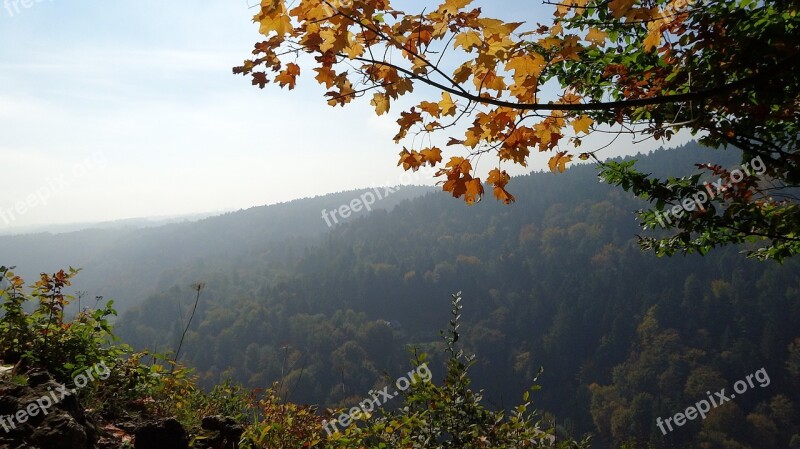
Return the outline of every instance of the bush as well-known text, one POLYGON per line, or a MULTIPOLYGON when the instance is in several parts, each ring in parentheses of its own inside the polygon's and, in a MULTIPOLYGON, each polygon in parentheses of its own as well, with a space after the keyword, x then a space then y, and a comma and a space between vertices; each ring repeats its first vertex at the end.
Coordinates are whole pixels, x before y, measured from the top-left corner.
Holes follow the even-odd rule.
POLYGON ((120 356, 131 351, 129 347, 116 344, 108 318, 117 314, 111 301, 107 301, 104 308, 96 310, 90 309, 79 311, 72 321, 65 320, 65 309, 75 298, 65 294, 63 289, 71 285, 71 279, 80 271, 70 268, 68 272, 63 270, 51 275, 41 274, 40 279, 25 293, 25 281, 4 267, 0 267, 0 282, 7 281, 8 286, 0 291, 0 300, 3 304, 0 319, 0 358, 6 363, 19 363, 23 369, 33 367, 47 369, 60 383, 69 383, 75 374, 85 371, 102 362, 109 366, 116 363, 120 356), (25 310, 29 304, 33 311, 29 313, 25 310))

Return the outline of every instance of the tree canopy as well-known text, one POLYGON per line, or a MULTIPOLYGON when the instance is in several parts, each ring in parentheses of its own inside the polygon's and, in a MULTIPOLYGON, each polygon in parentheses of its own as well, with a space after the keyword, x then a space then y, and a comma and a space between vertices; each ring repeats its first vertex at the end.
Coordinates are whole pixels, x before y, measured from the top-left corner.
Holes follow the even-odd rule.
POLYGON ((514 202, 504 164, 527 165, 533 151, 550 153, 549 168, 562 173, 575 158, 598 161, 603 179, 651 201, 652 209, 639 212, 644 229, 665 228, 672 232, 640 239, 640 244, 659 253, 706 252, 717 245, 750 242, 749 255, 782 260, 800 252, 800 211, 794 191, 800 176, 799 132, 800 78, 798 74, 798 0, 566 0, 553 4, 553 18, 544 25, 487 18, 470 0, 451 0, 411 14, 394 8, 389 0, 263 0, 254 19, 267 39, 254 45, 253 56, 233 71, 252 77, 252 83, 262 88, 271 83, 294 90, 302 69, 313 70, 331 106, 345 106, 360 97, 367 97, 379 115, 392 113, 392 105, 416 90, 411 106, 398 113, 396 143, 404 145, 397 163, 407 170, 436 166, 443 190, 472 204, 480 200, 488 183, 498 201, 514 202), (733 146, 743 150, 742 169, 731 169, 699 161, 697 175, 662 180, 637 171, 632 163, 602 162, 598 155, 603 148, 579 149, 588 135, 606 133, 631 134, 643 139, 669 139, 679 130, 688 129, 706 145, 718 148, 733 146), (485 154, 497 157, 497 165, 482 180, 473 168, 475 160, 485 154), (447 158, 428 136, 446 134, 448 147, 457 147, 447 158))

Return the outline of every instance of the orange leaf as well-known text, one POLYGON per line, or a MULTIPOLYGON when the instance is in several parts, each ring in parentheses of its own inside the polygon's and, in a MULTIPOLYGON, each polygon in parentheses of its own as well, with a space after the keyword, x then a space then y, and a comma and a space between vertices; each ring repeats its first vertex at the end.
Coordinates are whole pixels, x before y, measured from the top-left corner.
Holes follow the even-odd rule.
POLYGON ((297 77, 300 73, 300 67, 296 64, 292 63, 288 63, 285 70, 282 71, 276 76, 275 81, 278 82, 281 87, 288 85, 290 90, 294 88, 296 84, 297 77))
POLYGON ((442 150, 438 148, 434 147, 429 149, 423 149, 420 153, 423 157, 425 163, 429 163, 433 167, 437 163, 442 161, 442 155, 441 157, 442 150))
POLYGON ((480 198, 484 192, 484 189, 479 178, 468 180, 465 184, 466 191, 464 195, 464 200, 470 205, 474 204, 476 201, 480 201, 480 198))
POLYGON ((551 171, 554 173, 558 172, 563 173, 566 169, 566 164, 572 160, 572 156, 567 154, 567 152, 559 152, 554 156, 550 159, 548 164, 551 171))

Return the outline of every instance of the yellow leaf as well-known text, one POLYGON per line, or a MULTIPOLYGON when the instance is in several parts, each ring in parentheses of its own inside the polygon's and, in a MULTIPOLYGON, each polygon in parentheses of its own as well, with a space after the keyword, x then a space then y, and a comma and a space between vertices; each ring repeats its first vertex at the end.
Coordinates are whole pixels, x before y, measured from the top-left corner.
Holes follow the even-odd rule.
POLYGON ((579 118, 573 121, 572 125, 576 133, 584 132, 588 134, 590 127, 594 122, 592 119, 585 115, 584 115, 579 118))
POLYGON ((360 43, 356 41, 350 46, 346 50, 347 55, 351 60, 359 57, 363 55, 365 51, 364 47, 360 43))
POLYGON ((442 100, 439 104, 439 108, 441 109, 441 113, 445 116, 452 116, 456 114, 456 106, 449 92, 442 92, 442 100))
POLYGON ((468 31, 459 34, 455 37, 454 48, 462 47, 464 50, 469 51, 474 48, 480 47, 482 45, 483 41, 481 37, 477 32, 473 31, 468 31))
POLYGON ((438 103, 428 102, 429 101, 424 101, 420 103, 419 108, 434 117, 440 117, 440 108, 438 103))
POLYGON ((440 6, 437 12, 444 15, 449 14, 456 14, 460 10, 470 4, 474 0, 448 0, 440 6))
POLYGON ((661 30, 661 26, 662 20, 658 19, 648 24, 648 33, 643 42, 643 46, 645 51, 650 52, 656 48, 660 44, 662 35, 661 30))
MULTIPOLYGON (((293 28, 292 27, 290 18, 286 13, 285 7, 281 6, 281 8, 275 9, 271 15, 257 16, 259 23, 260 23, 259 32, 264 35, 269 36, 271 32, 276 32, 278 36, 282 37, 291 32, 293 28)), ((284 5, 282 1, 280 5, 284 5)))
POLYGON ((390 101, 388 97, 380 93, 375 93, 371 102, 371 103, 375 108, 377 115, 382 115, 388 112, 390 108, 390 101))
POLYGON ((511 58, 506 64, 505 69, 508 71, 514 71, 514 79, 516 80, 523 79, 529 76, 533 76, 538 77, 541 73, 546 64, 544 57, 537 53, 529 53, 511 58))
POLYGON ((603 31, 596 28, 590 28, 585 40, 589 41, 596 45, 601 47, 605 46, 605 42, 607 38, 607 33, 603 31))
POLYGON ((336 43, 337 37, 335 31, 332 29, 327 29, 320 32, 320 36, 323 40, 323 42, 320 46, 320 50, 323 52, 327 52, 329 50, 333 49, 336 43))
POLYGON ((503 201, 507 205, 511 203, 515 202, 515 198, 512 194, 505 190, 505 188, 499 187, 495 187, 493 193, 497 200, 503 201))

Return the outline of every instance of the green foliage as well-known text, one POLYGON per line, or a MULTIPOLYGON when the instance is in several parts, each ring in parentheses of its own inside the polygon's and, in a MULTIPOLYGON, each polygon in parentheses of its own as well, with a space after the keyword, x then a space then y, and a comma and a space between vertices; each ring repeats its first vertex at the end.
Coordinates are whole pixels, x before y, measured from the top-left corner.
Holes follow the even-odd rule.
POLYGON ((73 296, 64 293, 64 289, 71 285, 71 279, 80 271, 71 268, 67 271, 62 270, 52 275, 44 274, 25 292, 25 281, 4 267, 0 271, 0 280, 6 279, 9 285, 0 292, 3 314, 0 318, 0 357, 8 363, 15 363, 21 360, 24 366, 35 366, 47 369, 61 382, 71 381, 74 374, 84 371, 102 362, 110 365, 116 362, 117 358, 131 349, 125 345, 113 344, 115 339, 108 321, 109 317, 116 315, 112 301, 108 301, 103 308, 96 310, 81 310, 72 321, 65 318, 65 308, 74 300, 73 296), (33 311, 29 313, 24 308, 29 303, 33 303, 33 311))
MULTIPOLYGON (((513 408, 508 416, 502 411, 491 411, 482 404, 484 392, 472 390, 468 370, 475 362, 474 356, 466 356, 458 344, 461 313, 461 293, 453 295, 450 327, 445 338, 445 351, 449 356, 443 385, 438 386, 431 382, 413 382, 409 389, 402 393, 404 404, 397 410, 384 409, 372 416, 361 416, 362 422, 332 435, 327 447, 353 448, 360 447, 434 449, 479 448, 535 448, 539 447, 578 448, 588 448, 588 438, 581 442, 569 440, 557 441, 552 428, 545 428, 535 411, 530 411, 529 392, 524 393, 523 403, 513 408)), ((420 367, 427 358, 423 353, 415 358, 415 366, 420 367)), ((534 386, 531 391, 539 390, 540 386, 534 386)))
MULTIPOLYGON (((381 408, 373 413, 360 412, 354 416, 351 426, 326 435, 322 432, 324 423, 313 408, 282 402, 276 393, 279 388, 277 384, 265 392, 255 405, 256 414, 251 425, 246 428, 241 445, 242 449, 264 449, 298 447, 333 449, 379 448, 384 449, 529 448, 588 448, 588 438, 580 442, 570 440, 556 441, 553 428, 545 428, 534 411, 530 411, 529 392, 524 395, 524 403, 514 408, 507 417, 503 411, 491 411, 482 404, 483 392, 471 390, 468 371, 474 360, 457 347, 459 322, 461 315, 461 293, 454 295, 451 325, 445 340, 445 350, 449 357, 447 364, 447 373, 441 386, 417 378, 406 391, 402 392, 403 404, 395 410, 381 408)), ((417 368, 426 362, 426 354, 415 356, 414 363, 417 368)), ((331 412, 337 416, 349 411, 343 409, 331 412)), ((530 390, 535 391, 540 388, 536 386, 530 390)))
POLYGON ((612 37, 608 45, 585 52, 583 59, 556 66, 553 76, 565 85, 578 86, 577 93, 596 100, 604 98, 624 99, 645 85, 648 95, 672 95, 690 92, 708 92, 689 103, 670 102, 621 110, 596 111, 589 114, 599 123, 614 124, 626 114, 651 137, 668 139, 681 129, 697 134, 701 143, 715 149, 742 149, 741 166, 745 166, 758 157, 762 165, 757 173, 745 172, 744 176, 732 175, 729 167, 716 167, 703 160, 696 161, 699 173, 681 178, 677 172, 660 178, 625 163, 600 163, 602 179, 651 202, 651 209, 639 212, 643 229, 666 228, 665 234, 640 239, 641 248, 666 256, 682 253, 706 254, 715 247, 749 243, 748 256, 783 261, 800 253, 800 206, 797 191, 800 174, 800 114, 797 107, 800 96, 800 81, 796 67, 800 18, 797 1, 729 1, 711 0, 700 2, 631 2, 634 11, 639 5, 666 13, 662 20, 613 20, 604 0, 589 0, 584 8, 572 10, 562 23, 564 29, 579 33, 589 27, 600 27, 612 37), (656 215, 705 190, 704 182, 723 179, 726 186, 705 204, 703 210, 691 209, 681 217, 659 223, 656 215), (646 44, 648 36, 663 36, 671 37, 655 49, 646 44), (663 77, 663 82, 648 84, 655 77, 663 77), (725 92, 715 96, 714 90, 725 92))

